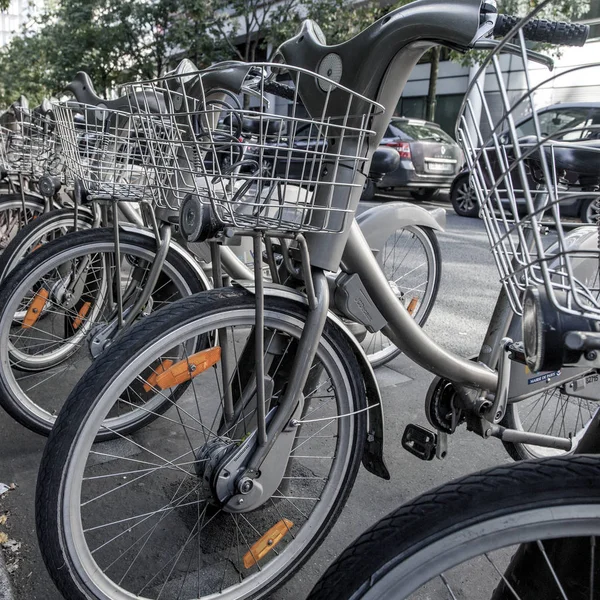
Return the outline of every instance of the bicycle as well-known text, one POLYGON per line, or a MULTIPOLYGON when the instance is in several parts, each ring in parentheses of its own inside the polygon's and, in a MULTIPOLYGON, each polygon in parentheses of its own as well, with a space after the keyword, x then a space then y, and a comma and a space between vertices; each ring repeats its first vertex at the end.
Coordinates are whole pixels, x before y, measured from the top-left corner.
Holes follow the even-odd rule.
POLYGON ((47 118, 47 102, 31 110, 26 98, 21 96, 9 109, 0 115, 0 180, 3 184, 0 197, 0 256, 13 238, 21 228, 36 219, 48 209, 47 200, 35 187, 46 166, 53 162, 55 148, 52 127, 47 118))
MULTIPOLYGON (((422 0, 397 9, 345 44, 329 48, 316 24, 306 21, 299 34, 281 46, 277 63, 253 66, 229 62, 195 74, 144 83, 165 106, 158 116, 135 104, 147 139, 169 159, 159 165, 149 163, 149 177, 181 200, 180 227, 189 240, 210 239, 214 253, 230 234, 244 233, 254 238, 255 279, 236 288, 210 291, 178 302, 133 327, 98 359, 78 384, 63 407, 46 447, 38 484, 37 521, 40 544, 49 570, 62 593, 74 598, 186 596, 265 597, 299 568, 332 527, 351 489, 361 461, 373 474, 390 478, 383 459, 383 413, 375 379, 360 348, 334 315, 329 314, 329 286, 325 271, 336 272, 342 264, 341 283, 353 280, 354 288, 345 287, 349 307, 361 308, 363 322, 382 330, 410 357, 448 381, 437 381, 429 398, 429 416, 436 421, 437 434, 411 426, 405 436, 405 447, 425 460, 446 453, 445 436, 464 420, 483 437, 497 437, 506 442, 570 451, 578 440, 499 426, 511 397, 510 364, 515 383, 528 384, 518 347, 503 338, 521 319, 511 317, 508 291, 501 294, 482 352, 483 365, 443 352, 415 323, 393 293, 352 218, 364 183, 365 168, 387 122, 386 109, 395 106, 409 71, 435 40, 461 49, 498 45, 486 37, 509 32, 511 19, 497 16, 491 4, 467 0, 445 4, 422 0), (235 94, 249 88, 261 104, 257 110, 239 110, 239 117, 254 111, 267 130, 269 121, 304 122, 291 105, 288 116, 262 110, 266 91, 301 99, 327 148, 308 155, 302 177, 268 178, 256 171, 208 169, 199 158, 223 148, 217 130, 223 94, 235 94), (119 402, 130 403, 141 388, 147 391, 134 408, 158 418, 130 438, 116 435, 130 453, 92 445, 98 434, 108 431, 103 419, 119 402), (305 294, 262 281, 262 237, 290 240, 292 266, 306 287, 305 294), (172 405, 162 416, 143 404, 157 398, 172 405)), ((584 378, 597 367, 596 357, 573 351, 564 363, 582 365, 559 376, 529 382, 531 394, 584 378)), ((526 31, 528 39, 583 44, 587 28, 534 21, 526 31)), ((553 261, 564 260, 565 235, 560 236, 553 261)), ((590 313, 600 312, 596 298, 586 287, 590 313)), ((556 190, 551 187, 536 199, 556 202, 556 190)), ((529 256, 527 244, 510 248, 517 257, 529 256)), ((295 150, 283 142, 278 155, 288 158, 295 150)), ((523 49, 501 41, 502 49, 520 55, 523 49)), ((527 310, 526 332, 537 322, 527 310)), ((577 250, 576 239, 568 238, 569 251, 577 250)), ((584 344, 598 343, 588 331, 584 344)), ((527 283, 539 274, 530 266, 527 283)), ((265 143, 257 146, 259 158, 264 157, 265 143)), ((527 221, 537 228, 537 212, 527 221)), ((542 56, 525 51, 527 57, 542 60, 542 56)))
MULTIPOLYGON (((211 287, 205 272, 212 258, 208 245, 188 244, 179 237, 174 243, 170 234, 172 215, 160 207, 157 213, 161 228, 150 213, 142 221, 128 205, 126 181, 137 181, 113 168, 113 162, 103 165, 101 174, 89 169, 90 150, 81 151, 81 139, 98 140, 100 135, 95 120, 86 129, 81 119, 68 143, 70 129, 61 136, 67 157, 80 166, 74 177, 92 187, 98 175, 107 189, 100 196, 120 198, 119 208, 130 222, 151 223, 153 228, 140 229, 138 224, 114 223, 112 228, 97 229, 99 225, 111 223, 106 208, 101 219, 100 209, 86 210, 79 200, 75 208, 50 212, 20 233, 0 261, 0 275, 15 270, 4 282, 0 297, 0 335, 5 341, 2 353, 5 367, 0 375, 0 403, 18 423, 47 436, 64 398, 55 392, 50 403, 43 386, 57 377, 68 377, 73 383, 123 329, 114 325, 115 311, 100 311, 103 302, 115 303, 118 309, 122 301, 115 290, 112 299, 108 295, 112 276, 103 275, 103 283, 83 283, 103 272, 101 266, 108 261, 111 247, 116 251, 124 240, 128 249, 125 279, 131 283, 133 256, 140 262, 154 247, 153 272, 160 273, 162 254, 171 245, 167 281, 176 281, 177 298, 211 287), (92 256, 97 268, 91 271, 70 265, 92 263, 92 256), (61 234, 60 238, 44 244, 43 239, 61 234), (33 310, 40 310, 41 321, 31 315, 33 310), (46 290, 47 297, 40 298, 39 289, 46 290), (67 233, 73 227, 82 231, 67 233), (36 251, 23 260, 34 247, 36 251)), ((418 208, 403 204, 393 204, 365 211, 357 220, 374 248, 381 248, 379 263, 418 323, 422 325, 428 317, 436 297, 441 275, 439 246, 432 227, 439 228, 435 218, 418 208)), ((352 320, 352 314, 345 314, 346 323, 368 351, 371 364, 379 367, 400 352, 380 333, 370 333, 364 325, 352 320)), ((55 109, 64 113, 58 127, 74 122, 78 114, 101 113, 108 118, 127 119, 114 108, 97 108, 93 105, 73 104, 55 109)), ((219 259, 226 274, 235 279, 252 279, 252 273, 229 248, 223 248, 219 259)), ((136 142, 126 136, 118 140, 118 163, 121 170, 130 168, 136 142)), ((131 324, 149 298, 135 303, 130 289, 125 325, 131 324)), ((143 276, 145 283, 138 282, 136 289, 147 288, 141 297, 152 292, 153 270, 143 276)), ((90 93, 90 78, 80 73, 71 88, 77 92, 76 82, 90 93)), ((288 279, 281 254, 275 276, 288 279)), ((132 195, 146 193, 143 183, 131 183, 132 195)), ((394 168, 394 160, 386 166, 380 161, 378 170, 394 168)), ((122 98, 113 102, 117 107, 124 103, 122 98)), ((240 126, 236 139, 246 130, 240 126)), ((115 144, 115 135, 106 144, 115 144)))

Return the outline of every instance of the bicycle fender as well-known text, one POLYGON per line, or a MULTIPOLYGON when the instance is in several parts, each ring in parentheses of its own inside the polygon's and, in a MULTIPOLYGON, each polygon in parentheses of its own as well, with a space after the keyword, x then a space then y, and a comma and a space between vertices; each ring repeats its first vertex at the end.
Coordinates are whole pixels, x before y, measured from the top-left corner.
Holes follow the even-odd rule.
MULTIPOLYGON (((391 477, 383 458, 384 426, 384 420, 382 398, 374 372, 361 345, 343 323, 333 312, 329 311, 327 318, 336 325, 345 336, 354 352, 360 366, 365 386, 368 408, 367 414, 368 418, 367 438, 362 459, 362 463, 366 470, 383 479, 388 481, 391 477)), ((299 291, 277 284, 264 282, 264 295, 289 299, 305 305, 308 303, 305 295, 299 291)), ((255 293, 254 280, 235 280, 234 285, 238 285, 253 294, 255 293)))
POLYGON ((442 208, 436 208, 430 211, 416 205, 404 202, 392 202, 373 207, 357 216, 356 220, 370 247, 375 250, 380 250, 387 238, 399 228, 414 225, 429 227, 437 231, 443 231, 446 224, 446 210, 442 208))
MULTIPOLYGON (((171 239, 169 244, 171 249, 179 255, 190 267, 196 274, 207 290, 213 287, 205 272, 197 261, 192 257, 188 251, 175 241, 171 239)), ((119 228, 125 231, 132 232, 154 239, 155 239, 154 233, 151 230, 131 224, 126 223, 122 223, 119 228)))

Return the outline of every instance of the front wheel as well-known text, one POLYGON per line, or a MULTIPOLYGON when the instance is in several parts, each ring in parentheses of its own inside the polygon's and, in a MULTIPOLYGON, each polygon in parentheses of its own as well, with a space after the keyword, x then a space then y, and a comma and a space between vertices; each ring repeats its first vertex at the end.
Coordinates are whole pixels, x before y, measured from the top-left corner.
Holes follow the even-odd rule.
MULTIPOLYGON (((90 364, 115 333, 115 297, 117 284, 121 287, 123 302, 132 306, 146 283, 151 266, 156 256, 156 244, 153 238, 137 232, 123 231, 121 237, 121 262, 116 266, 113 231, 109 228, 98 228, 67 234, 44 245, 17 264, 2 283, 0 291, 0 405, 21 424, 43 435, 48 434, 65 399, 90 364)), ((175 250, 169 250, 157 282, 143 313, 147 313, 206 288, 195 271, 175 250)), ((120 405, 119 413, 114 415, 113 428, 118 432, 139 420, 140 413, 120 405)), ((110 436, 112 431, 104 430, 102 436, 110 436)))
POLYGON ((2 194, 0 197, 0 252, 1 254, 11 241, 17 234, 22 227, 44 213, 44 201, 34 196, 26 195, 24 205, 20 194, 2 194))
POLYGON ((0 282, 28 254, 39 249, 45 243, 71 232, 91 228, 94 222, 94 218, 90 211, 81 207, 75 220, 75 210, 68 208, 51 211, 32 220, 15 235, 0 256, 0 282))
POLYGON ((600 553, 595 551, 596 539, 600 532, 600 460, 594 456, 573 456, 501 466, 442 485, 397 509, 361 535, 330 567, 312 591, 308 600, 446 600, 450 598, 469 600, 548 600, 552 599, 589 600, 596 598, 598 576, 600 572, 600 553))
MULTIPOLYGON (((228 474, 218 470, 224 456, 234 454, 256 429, 254 381, 255 298, 244 290, 229 289, 206 292, 173 304, 169 310, 157 312, 128 332, 94 363, 68 398, 44 451, 37 490, 37 531, 45 563, 62 594, 71 600, 188 599, 211 598, 238 599, 267 597, 310 556, 329 531, 343 507, 355 479, 361 458, 366 431, 364 387, 355 355, 340 330, 330 322, 325 326, 302 398, 294 441, 286 452, 274 456, 279 469, 274 492, 257 507, 232 513, 219 499, 214 487, 228 474), (93 444, 109 415, 121 402, 149 410, 156 395, 170 405, 145 428, 114 443, 93 444), (169 370, 176 365, 186 365, 189 376, 177 382, 169 370), (225 417, 223 407, 227 393, 234 401, 233 417, 225 417), (223 356, 229 356, 232 376, 223 377, 223 356), (213 356, 206 367, 198 357, 213 356), (172 398, 183 385, 184 393, 172 398)), ((266 413, 274 414, 290 376, 291 362, 306 320, 306 307, 287 300, 266 298, 264 316, 266 413)))

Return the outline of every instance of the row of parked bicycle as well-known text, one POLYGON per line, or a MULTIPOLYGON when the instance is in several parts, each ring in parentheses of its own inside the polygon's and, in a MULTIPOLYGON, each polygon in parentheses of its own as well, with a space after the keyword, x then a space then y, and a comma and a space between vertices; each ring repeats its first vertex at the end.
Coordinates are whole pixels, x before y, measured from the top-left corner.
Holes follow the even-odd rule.
POLYGON ((61 593, 68 599, 266 598, 308 560, 340 515, 361 465, 379 477, 391 478, 384 460, 383 404, 373 369, 403 352, 436 375, 424 402, 431 429, 409 424, 402 437, 403 448, 422 460, 447 457, 449 436, 461 425, 484 438, 499 438, 514 459, 543 458, 502 467, 448 484, 413 501, 374 526, 346 550, 315 587, 310 598, 594 598, 600 576, 594 538, 600 533, 599 462, 595 457, 599 440, 599 226, 586 226, 566 233, 560 220, 560 202, 574 193, 560 173, 576 174, 573 186, 599 198, 600 149, 587 141, 557 141, 543 134, 534 116, 535 134, 522 139, 514 128, 515 111, 536 113, 532 85, 517 99, 508 94, 500 53, 512 54, 528 75, 531 61, 548 65, 548 59, 526 47, 526 41, 583 45, 588 27, 498 15, 489 2, 422 0, 395 10, 347 43, 330 48, 316 22, 306 21, 297 35, 282 45, 273 64, 221 63, 199 72, 188 60, 160 79, 123 85, 117 100, 99 98, 83 72, 66 87, 72 97, 30 109, 23 97, 0 117, 0 162, 6 186, 0 200, 0 403, 19 424, 49 437, 40 468, 36 500, 38 536, 46 566, 61 593), (485 136, 467 98, 456 126, 503 285, 479 355, 470 361, 445 351, 421 329, 436 299, 442 269, 436 232, 444 226, 444 213, 396 202, 354 216, 370 169, 380 173, 393 164, 389 152, 375 153, 409 72, 434 39, 453 48, 491 50, 481 69, 495 72, 503 103, 499 115, 488 109, 476 77, 469 93, 480 94, 491 133, 485 136), (492 567, 493 576, 481 576, 481 559, 492 567))

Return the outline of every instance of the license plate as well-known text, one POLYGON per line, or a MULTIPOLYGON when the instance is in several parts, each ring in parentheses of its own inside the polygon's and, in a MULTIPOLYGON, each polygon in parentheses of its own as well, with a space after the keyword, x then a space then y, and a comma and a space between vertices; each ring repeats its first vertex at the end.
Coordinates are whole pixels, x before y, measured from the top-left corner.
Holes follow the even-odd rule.
POLYGON ((427 164, 429 171, 444 172, 452 172, 455 166, 450 163, 435 163, 431 162, 427 164))

